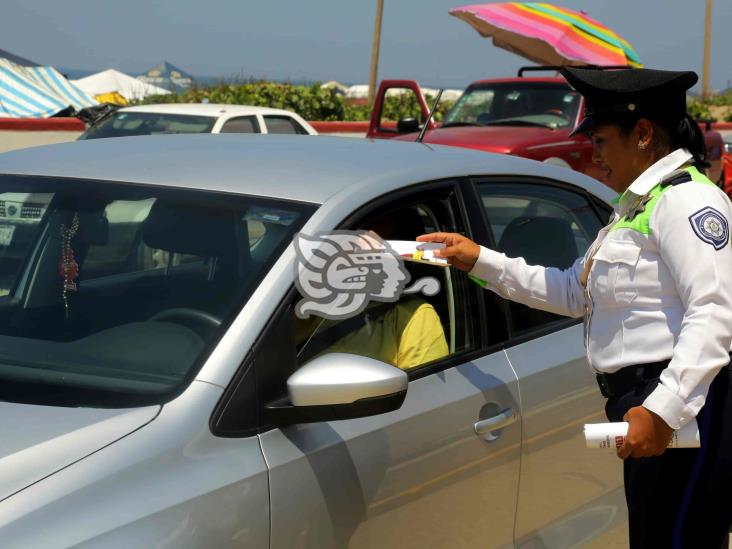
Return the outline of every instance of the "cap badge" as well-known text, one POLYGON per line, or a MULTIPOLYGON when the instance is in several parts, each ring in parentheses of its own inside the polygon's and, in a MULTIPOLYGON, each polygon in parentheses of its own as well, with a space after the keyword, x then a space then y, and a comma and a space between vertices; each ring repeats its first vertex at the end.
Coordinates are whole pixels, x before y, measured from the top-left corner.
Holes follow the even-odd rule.
POLYGON ((628 110, 631 111, 635 111, 636 109, 636 105, 633 103, 629 103, 628 106, 628 110))

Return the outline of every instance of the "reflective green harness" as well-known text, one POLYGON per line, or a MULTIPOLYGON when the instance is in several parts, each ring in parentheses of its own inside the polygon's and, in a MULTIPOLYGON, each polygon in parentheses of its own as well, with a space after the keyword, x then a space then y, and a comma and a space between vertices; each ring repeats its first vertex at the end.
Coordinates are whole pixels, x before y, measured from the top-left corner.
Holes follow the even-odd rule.
MULTIPOLYGON (((694 166, 680 169, 667 176, 657 185, 644 195, 638 198, 629 209, 625 216, 615 223, 610 230, 629 229, 646 235, 650 234, 649 224, 652 211, 663 193, 677 185, 690 182, 700 183, 717 186, 694 166)), ((628 192, 627 190, 618 200, 623 200, 628 192)))

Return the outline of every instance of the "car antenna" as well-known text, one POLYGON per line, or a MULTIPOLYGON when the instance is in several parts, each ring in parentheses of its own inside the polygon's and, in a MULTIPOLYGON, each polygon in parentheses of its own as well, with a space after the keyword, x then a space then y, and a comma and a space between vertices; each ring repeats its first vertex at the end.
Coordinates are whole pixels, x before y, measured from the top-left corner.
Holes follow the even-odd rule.
POLYGON ((421 143, 431 120, 434 114, 437 109, 441 96, 443 92, 443 89, 440 89, 437 94, 437 95, 427 119, 424 124, 415 142, 421 143))

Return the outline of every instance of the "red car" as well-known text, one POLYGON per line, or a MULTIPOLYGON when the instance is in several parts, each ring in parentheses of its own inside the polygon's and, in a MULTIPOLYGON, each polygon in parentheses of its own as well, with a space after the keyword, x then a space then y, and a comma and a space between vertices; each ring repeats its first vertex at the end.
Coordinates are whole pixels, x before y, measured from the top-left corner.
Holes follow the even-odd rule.
POLYGON ((723 158, 723 173, 724 185, 723 187, 727 194, 732 198, 732 123, 728 122, 723 122, 715 125, 717 130, 721 133, 724 141, 723 158))
MULTIPOLYGON (((523 73, 536 68, 524 68, 519 71, 519 77, 478 81, 469 85, 439 126, 431 122, 422 142, 470 148, 498 153, 511 154, 566 167, 582 172, 602 181, 605 174, 591 160, 592 148, 589 139, 582 135, 570 137, 570 133, 581 122, 584 110, 583 99, 562 77, 524 77, 523 73)), ((367 137, 415 140, 420 126, 416 119, 402 119, 395 124, 381 121, 386 91, 395 88, 413 90, 422 109, 422 121, 428 117, 429 109, 417 82, 410 80, 384 80, 381 84, 376 96, 367 137)), ((710 179, 722 182, 722 165, 721 158, 724 145, 721 135, 708 125, 702 125, 712 166, 709 172, 710 179)), ((557 70, 542 68, 538 70, 557 70)))

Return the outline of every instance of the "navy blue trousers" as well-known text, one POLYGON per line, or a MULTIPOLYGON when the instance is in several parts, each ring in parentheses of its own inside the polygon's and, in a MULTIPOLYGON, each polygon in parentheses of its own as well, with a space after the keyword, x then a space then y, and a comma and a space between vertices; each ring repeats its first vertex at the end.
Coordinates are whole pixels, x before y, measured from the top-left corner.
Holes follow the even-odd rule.
MULTIPOLYGON (((704 407, 697 416, 702 446, 698 449, 672 449, 657 457, 635 459, 630 457, 624 461, 624 483, 629 515, 629 540, 631 548, 727 548, 732 517, 732 391, 730 387, 730 367, 724 367, 712 384, 704 407)), ((606 414, 610 421, 621 421, 628 408, 640 405, 659 383, 656 379, 647 382, 624 395, 607 399, 606 414)))

